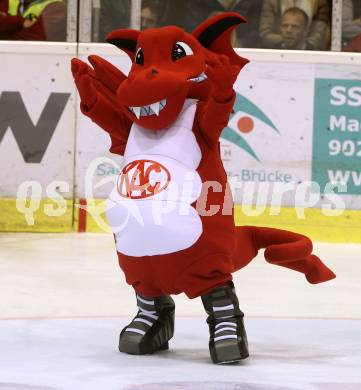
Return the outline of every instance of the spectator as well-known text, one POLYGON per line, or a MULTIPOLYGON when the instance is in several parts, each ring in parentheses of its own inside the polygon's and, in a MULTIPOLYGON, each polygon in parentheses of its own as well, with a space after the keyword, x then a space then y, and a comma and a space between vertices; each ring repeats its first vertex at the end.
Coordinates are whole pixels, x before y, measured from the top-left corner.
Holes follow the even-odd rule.
POLYGON ((125 28, 129 28, 130 24, 130 0, 102 0, 101 4, 99 20, 99 41, 104 42, 107 34, 112 31, 116 29, 125 28))
POLYGON ((0 39, 7 40, 23 40, 66 41, 66 19, 67 13, 65 3, 61 0, 0 0, 0 39))
MULTIPOLYGON (((351 49, 350 43, 357 35, 361 35, 361 1, 343 0, 342 19, 342 45, 343 47, 347 46, 351 49)), ((354 42, 356 42, 360 39, 355 39, 354 42)))
POLYGON ((343 51, 354 52, 360 52, 361 54, 361 34, 359 34, 352 39, 351 43, 343 48, 343 51))
POLYGON ((287 10, 283 13, 281 24, 281 30, 282 42, 274 47, 276 48, 294 50, 304 50, 308 49, 306 39, 308 27, 309 20, 307 15, 304 11, 296 7, 294 7, 287 10))
POLYGON ((248 22, 237 27, 236 32, 236 42, 238 47, 258 47, 258 26, 262 0, 188 0, 185 5, 186 9, 184 26, 186 30, 191 31, 209 17, 218 13, 228 11, 237 12, 246 18, 248 22))
POLYGON ((161 5, 156 2, 148 1, 142 1, 141 16, 141 30, 145 30, 151 28, 159 27, 160 23, 160 6, 161 5))
POLYGON ((260 22, 260 36, 262 43, 262 47, 269 48, 276 48, 281 46, 284 39, 281 32, 281 24, 282 16, 287 9, 297 7, 304 11, 308 17, 308 22, 307 35, 305 39, 306 48, 309 50, 325 50, 329 42, 330 10, 330 6, 328 0, 264 0, 261 13, 260 22))

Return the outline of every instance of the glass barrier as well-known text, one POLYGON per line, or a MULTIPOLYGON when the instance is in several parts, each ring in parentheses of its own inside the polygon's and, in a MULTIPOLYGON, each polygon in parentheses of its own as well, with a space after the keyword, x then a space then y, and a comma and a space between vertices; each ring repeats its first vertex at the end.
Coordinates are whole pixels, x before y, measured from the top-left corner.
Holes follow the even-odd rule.
POLYGON ((67 2, 60 0, 0 0, 0 40, 14 40, 37 41, 67 41, 67 2))
POLYGON ((113 30, 123 28, 129 28, 131 25, 130 19, 131 13, 131 0, 103 0, 99 2, 98 7, 93 6, 92 23, 92 41, 99 42, 105 42, 105 38, 108 33, 113 30))
POLYGON ((342 34, 342 50, 360 51, 361 16, 361 0, 209 0, 78 0, 16 0, 0 0, 0 40, 31 40, 81 42, 105 42, 106 35, 114 29, 127 28, 147 29, 171 24, 179 26, 190 32, 199 24, 211 16, 227 11, 234 11, 244 16, 249 22, 239 26, 235 31, 232 38, 234 47, 303 50, 330 50, 332 34, 332 50, 340 50, 342 34), (338 31, 335 36, 335 21, 338 22, 338 31), (80 9, 80 16, 78 19, 78 5, 80 9), (340 4, 339 8, 334 6, 340 4))
POLYGON ((343 0, 342 7, 342 50, 344 51, 361 52, 361 0, 343 0))
POLYGON ((192 0, 100 0, 93 2, 92 17, 92 41, 99 42, 104 42, 107 33, 117 28, 138 27, 143 30, 149 28, 172 24, 177 25, 190 32, 200 23, 210 17, 226 11, 236 12, 244 16, 249 22, 239 26, 233 35, 233 43, 234 47, 309 50, 330 50, 332 0, 192 0), (135 4, 138 3, 138 14, 134 15, 135 4), (94 7, 94 3, 98 3, 98 7, 94 7))

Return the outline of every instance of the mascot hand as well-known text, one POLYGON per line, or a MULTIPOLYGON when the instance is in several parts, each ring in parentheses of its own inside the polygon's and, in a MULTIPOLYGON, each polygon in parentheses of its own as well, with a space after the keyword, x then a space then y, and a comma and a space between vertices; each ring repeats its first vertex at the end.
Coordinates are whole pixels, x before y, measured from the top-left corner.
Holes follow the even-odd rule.
POLYGON ((228 57, 224 55, 217 56, 213 56, 207 60, 207 64, 205 72, 208 78, 213 85, 213 97, 218 101, 223 102, 227 101, 231 99, 233 95, 233 85, 236 80, 241 68, 237 65, 232 65, 228 57))
POLYGON ((71 62, 71 69, 74 79, 77 88, 81 99, 81 105, 84 110, 87 111, 94 105, 97 99, 97 92, 95 86, 93 85, 94 71, 91 67, 79 59, 73 58, 71 62))

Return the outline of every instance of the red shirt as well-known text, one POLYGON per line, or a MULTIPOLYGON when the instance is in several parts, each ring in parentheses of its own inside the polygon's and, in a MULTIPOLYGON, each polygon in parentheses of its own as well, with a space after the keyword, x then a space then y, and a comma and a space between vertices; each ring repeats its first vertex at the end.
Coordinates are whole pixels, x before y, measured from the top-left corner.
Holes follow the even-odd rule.
POLYGON ((361 52, 361 34, 358 35, 354 37, 349 45, 343 48, 343 51, 352 52, 361 52))

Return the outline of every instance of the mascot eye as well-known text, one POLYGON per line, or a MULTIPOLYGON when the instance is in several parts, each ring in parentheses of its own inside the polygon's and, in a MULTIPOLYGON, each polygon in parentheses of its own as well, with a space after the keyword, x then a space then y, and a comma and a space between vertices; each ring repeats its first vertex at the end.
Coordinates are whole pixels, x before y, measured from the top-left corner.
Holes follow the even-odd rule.
POLYGON ((135 56, 135 63, 140 65, 144 65, 144 56, 143 52, 141 48, 138 48, 138 49, 135 56))
POLYGON ((193 53, 193 51, 189 45, 184 42, 179 41, 174 44, 172 51, 172 60, 175 61, 176 61, 186 56, 194 54, 193 53))

